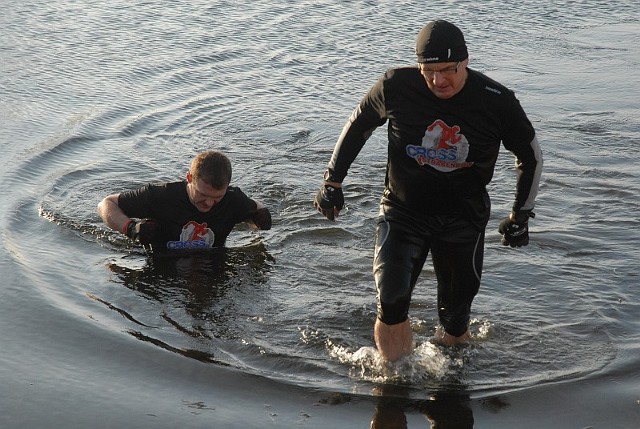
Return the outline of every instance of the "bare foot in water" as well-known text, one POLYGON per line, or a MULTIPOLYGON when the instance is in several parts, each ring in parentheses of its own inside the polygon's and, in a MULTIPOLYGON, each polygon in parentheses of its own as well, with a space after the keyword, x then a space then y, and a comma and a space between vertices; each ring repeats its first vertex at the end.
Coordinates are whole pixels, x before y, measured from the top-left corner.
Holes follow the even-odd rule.
POLYGON ((450 346, 462 344, 468 344, 471 339, 470 331, 468 330, 460 336, 456 337, 450 334, 446 333, 444 329, 440 326, 437 326, 435 334, 435 339, 436 343, 445 346, 450 346))

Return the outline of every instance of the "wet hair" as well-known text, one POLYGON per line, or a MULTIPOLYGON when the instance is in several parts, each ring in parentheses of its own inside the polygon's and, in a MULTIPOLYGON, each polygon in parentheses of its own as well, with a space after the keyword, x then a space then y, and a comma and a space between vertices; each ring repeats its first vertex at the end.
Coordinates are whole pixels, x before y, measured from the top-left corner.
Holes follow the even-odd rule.
POLYGON ((232 170, 231 163, 228 157, 218 151, 210 150, 198 154, 193 160, 191 164, 190 171, 193 181, 203 181, 214 188, 219 189, 225 188, 231 182, 232 170))

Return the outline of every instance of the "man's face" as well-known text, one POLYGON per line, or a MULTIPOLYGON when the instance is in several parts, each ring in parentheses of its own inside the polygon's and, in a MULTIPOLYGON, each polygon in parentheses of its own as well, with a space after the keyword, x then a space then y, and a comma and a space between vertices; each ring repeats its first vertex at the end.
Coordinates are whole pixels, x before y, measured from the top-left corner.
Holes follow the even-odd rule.
POLYGON ((458 62, 436 63, 427 64, 423 63, 419 64, 420 71, 427 84, 428 88, 439 98, 443 99, 447 99, 452 97, 462 89, 465 83, 467 76, 466 66, 468 65, 468 59, 458 62))
POLYGON ((187 190, 190 201, 200 212, 207 212, 213 208, 225 195, 227 190, 227 186, 221 189, 215 188, 203 181, 193 179, 189 172, 187 175, 187 190))

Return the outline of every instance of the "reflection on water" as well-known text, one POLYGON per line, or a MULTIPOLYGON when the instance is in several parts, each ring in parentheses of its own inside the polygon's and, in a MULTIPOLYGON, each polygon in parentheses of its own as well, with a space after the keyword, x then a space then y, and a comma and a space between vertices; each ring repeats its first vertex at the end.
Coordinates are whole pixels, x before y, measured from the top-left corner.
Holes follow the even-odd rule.
POLYGON ((473 413, 469 396, 462 392, 439 392, 425 400, 413 400, 407 399, 408 395, 401 386, 383 385, 376 388, 374 393, 379 396, 371 423, 370 429, 408 429, 406 413, 419 413, 425 416, 425 428, 436 429, 471 429, 474 425, 473 413))
POLYGON ((273 260, 260 241, 252 245, 237 249, 221 249, 146 256, 142 260, 134 258, 134 264, 128 256, 108 263, 107 268, 114 276, 111 281, 120 284, 137 295, 133 304, 130 297, 118 298, 116 293, 113 302, 96 294, 86 294, 93 300, 99 302, 137 325, 136 329, 127 329, 128 333, 136 338, 173 352, 205 362, 224 363, 211 349, 219 339, 227 340, 235 338, 238 330, 233 327, 242 323, 239 319, 240 312, 235 311, 238 305, 245 304, 244 313, 252 313, 246 300, 239 300, 237 296, 245 296, 260 288, 265 288, 266 280, 273 260), (168 336, 163 331, 170 327, 187 338, 202 340, 197 347, 183 348, 184 338, 168 336))
POLYGON ((246 248, 241 251, 225 249, 198 252, 154 255, 149 256, 146 265, 138 269, 121 266, 114 262, 108 264, 108 269, 116 275, 125 287, 140 292, 146 297, 162 302, 170 297, 181 301, 189 312, 195 315, 204 313, 207 306, 224 295, 229 288, 243 282, 264 283, 269 269, 267 262, 269 258, 263 245, 258 247, 246 248))

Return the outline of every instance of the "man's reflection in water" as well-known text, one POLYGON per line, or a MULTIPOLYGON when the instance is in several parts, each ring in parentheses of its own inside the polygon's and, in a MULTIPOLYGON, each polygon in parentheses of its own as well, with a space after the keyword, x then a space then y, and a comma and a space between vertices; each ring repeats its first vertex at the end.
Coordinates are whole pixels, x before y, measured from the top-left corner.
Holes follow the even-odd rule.
POLYGON ((376 406, 370 429, 408 429, 405 412, 418 412, 424 414, 432 429, 473 429, 474 421, 469 396, 459 392, 439 392, 427 400, 418 400, 408 399, 407 390, 399 386, 382 386, 378 391, 381 395, 376 406))
POLYGON ((258 244, 237 249, 223 248, 214 250, 176 254, 164 254, 148 257, 144 265, 133 268, 113 262, 108 267, 126 287, 139 293, 153 301, 164 304, 162 317, 186 334, 196 337, 225 336, 224 330, 229 329, 230 320, 234 318, 233 307, 244 304, 236 302, 245 290, 260 290, 267 280, 271 259, 263 244, 258 244), (180 326, 178 321, 172 319, 170 312, 183 311, 192 317, 193 327, 180 326), (231 290, 235 293, 227 297, 231 290), (209 325, 208 329, 200 325, 209 325))

